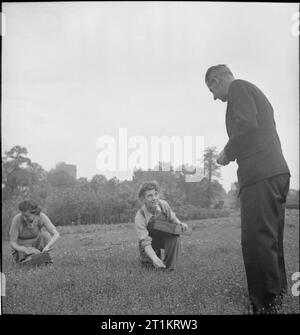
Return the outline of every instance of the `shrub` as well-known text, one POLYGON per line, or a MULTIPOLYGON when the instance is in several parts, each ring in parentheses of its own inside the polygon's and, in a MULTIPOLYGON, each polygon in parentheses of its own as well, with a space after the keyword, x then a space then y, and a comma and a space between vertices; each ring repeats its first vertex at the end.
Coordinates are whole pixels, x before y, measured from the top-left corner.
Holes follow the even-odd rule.
POLYGON ((7 200, 2 202, 2 238, 3 240, 7 240, 9 236, 9 231, 11 222, 13 217, 19 212, 18 207, 18 206, 20 199, 14 199, 10 200, 7 200))
POLYGON ((184 206, 180 206, 177 211, 176 208, 173 208, 178 218, 183 221, 190 220, 215 218, 224 217, 228 217, 230 213, 226 210, 222 209, 206 208, 201 208, 190 205, 186 205, 184 206))

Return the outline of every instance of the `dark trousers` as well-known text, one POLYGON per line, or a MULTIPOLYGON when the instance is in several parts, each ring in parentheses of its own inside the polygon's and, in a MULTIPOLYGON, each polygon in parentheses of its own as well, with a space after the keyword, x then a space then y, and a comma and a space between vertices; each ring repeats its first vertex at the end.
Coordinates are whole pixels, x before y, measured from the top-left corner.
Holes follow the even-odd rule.
MULTIPOLYGON (((176 269, 179 257, 180 249, 180 236, 160 231, 154 230, 150 230, 149 234, 152 238, 152 247, 155 252, 160 259, 161 257, 161 249, 164 249, 164 260, 163 260, 165 264, 167 269, 172 270, 176 269)), ((148 256, 143 248, 139 242, 139 248, 142 265, 148 267, 153 267, 152 261, 148 256)))
POLYGON ((282 174, 258 182, 252 185, 244 187, 241 191, 240 195, 241 209, 242 250, 250 299, 256 308, 266 307, 270 304, 272 304, 282 291, 287 289, 287 283, 284 258, 283 242, 284 230, 285 208, 286 197, 289 189, 289 175, 282 174))
POLYGON ((179 257, 180 247, 180 236, 171 234, 170 233, 153 230, 150 234, 152 238, 152 247, 153 249, 156 253, 159 258, 161 257, 161 249, 165 249, 164 262, 165 264, 167 269, 175 270, 176 269, 179 257))

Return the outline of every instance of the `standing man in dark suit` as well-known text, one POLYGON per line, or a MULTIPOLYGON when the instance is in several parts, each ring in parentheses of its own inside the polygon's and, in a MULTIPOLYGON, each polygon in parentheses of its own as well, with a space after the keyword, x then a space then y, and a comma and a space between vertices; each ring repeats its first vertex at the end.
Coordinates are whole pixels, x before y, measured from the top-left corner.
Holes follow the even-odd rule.
POLYGON ((276 129, 273 109, 269 101, 260 89, 251 83, 244 80, 235 79, 229 68, 225 65, 216 65, 207 70, 205 78, 206 84, 216 100, 227 101, 226 126, 229 139, 223 150, 216 161, 222 165, 226 165, 236 160, 238 165, 239 194, 241 206, 241 226, 242 234, 241 238, 242 250, 248 285, 249 295, 254 314, 279 314, 283 295, 287 290, 287 283, 284 260, 283 241, 286 197, 289 189, 290 172, 282 153, 281 144, 276 129))

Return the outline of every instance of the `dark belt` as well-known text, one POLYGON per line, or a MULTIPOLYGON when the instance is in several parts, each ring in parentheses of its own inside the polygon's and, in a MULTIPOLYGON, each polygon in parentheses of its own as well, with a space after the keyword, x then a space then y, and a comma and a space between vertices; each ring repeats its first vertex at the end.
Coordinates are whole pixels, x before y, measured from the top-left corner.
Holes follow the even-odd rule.
POLYGON ((38 235, 31 237, 24 237, 26 238, 22 237, 18 237, 18 239, 23 240, 28 240, 33 239, 38 237, 38 235))

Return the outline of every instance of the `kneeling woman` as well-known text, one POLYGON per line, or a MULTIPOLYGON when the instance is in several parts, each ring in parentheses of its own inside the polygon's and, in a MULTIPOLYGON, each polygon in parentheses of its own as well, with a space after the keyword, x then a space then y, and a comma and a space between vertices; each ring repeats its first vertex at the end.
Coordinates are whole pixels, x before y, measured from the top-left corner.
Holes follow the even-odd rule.
POLYGON ((9 233, 11 246, 13 249, 13 256, 16 261, 19 262, 25 259, 29 255, 47 251, 55 244, 60 235, 46 214, 42 213, 40 208, 33 200, 27 200, 20 203, 18 207, 21 212, 13 218, 9 233))
POLYGON ((154 223, 160 221, 166 221, 173 224, 180 224, 183 232, 187 229, 187 225, 179 220, 171 209, 168 203, 164 200, 159 200, 159 187, 156 181, 152 181, 150 182, 144 182, 141 186, 138 196, 143 205, 136 215, 135 220, 135 226, 139 241, 139 250, 142 264, 145 265, 150 264, 157 268, 166 268, 170 270, 175 270, 178 262, 180 243, 180 236, 154 229, 153 228, 154 223), (161 249, 165 250, 164 262, 161 258, 161 249))

